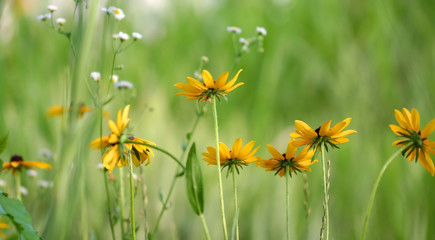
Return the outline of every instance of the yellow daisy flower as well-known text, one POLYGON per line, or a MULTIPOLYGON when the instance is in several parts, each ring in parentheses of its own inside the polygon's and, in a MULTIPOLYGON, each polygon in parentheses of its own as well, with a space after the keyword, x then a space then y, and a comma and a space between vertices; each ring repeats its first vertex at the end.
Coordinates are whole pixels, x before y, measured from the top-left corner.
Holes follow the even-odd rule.
MULTIPOLYGON (((64 107, 59 105, 50 106, 45 116, 47 117, 51 117, 60 116, 62 115, 64 111, 64 107)), ((92 111, 93 110, 92 108, 81 105, 80 108, 80 117, 81 119, 84 115, 85 114, 92 111)), ((109 117, 109 114, 105 111, 103 111, 103 116, 107 118, 109 117)), ((71 109, 71 107, 69 107, 68 110, 69 112, 71 109)))
MULTIPOLYGON (((239 173, 239 167, 243 168, 243 166, 246 166, 251 163, 256 161, 260 158, 254 156, 254 155, 260 147, 259 146, 253 150, 252 149, 255 144, 255 140, 248 143, 242 148, 242 140, 238 137, 233 144, 231 151, 224 143, 220 142, 219 145, 220 163, 223 168, 228 167, 229 172, 234 164, 237 173, 239 173)), ((209 165, 217 165, 216 154, 216 148, 209 146, 207 148, 208 152, 201 153, 204 157, 204 161, 208 162, 209 165)))
POLYGON ((393 146, 403 147, 408 146, 402 151, 402 155, 406 156, 409 161, 418 160, 429 173, 433 176, 435 175, 435 167, 429 153, 435 154, 435 141, 431 141, 427 139, 435 129, 435 119, 429 122, 424 128, 420 130, 420 117, 419 113, 416 109, 412 109, 410 113, 409 109, 403 108, 402 112, 395 110, 395 117, 399 125, 399 126, 393 124, 389 125, 390 129, 398 136, 406 139, 394 141, 393 146))
MULTIPOLYGON (((9 228, 9 224, 8 224, 1 222, 0 223, 0 229, 5 229, 9 228)), ((0 232, 0 237, 5 238, 6 238, 6 235, 4 233, 0 232)))
POLYGON ((294 140, 289 140, 286 151, 283 155, 276 148, 269 144, 267 145, 267 149, 272 156, 269 160, 263 159, 256 161, 256 166, 264 167, 266 171, 274 171, 281 177, 285 176, 285 170, 288 166, 290 177, 293 173, 297 174, 297 172, 306 171, 311 171, 309 166, 319 161, 316 160, 311 160, 315 152, 314 150, 310 150, 307 146, 296 156, 297 148, 294 144, 294 140))
POLYGON ((116 165, 120 167, 128 165, 128 154, 132 152, 132 160, 136 167, 145 162, 147 166, 150 160, 150 155, 154 156, 152 151, 144 144, 155 145, 154 143, 143 139, 132 137, 128 137, 123 133, 130 121, 128 116, 130 105, 127 105, 122 112, 119 109, 117 117, 117 123, 111 120, 110 119, 108 125, 112 132, 109 136, 96 139, 90 143, 90 147, 97 149, 106 148, 111 147, 103 154, 103 166, 111 172, 112 172, 116 165))
POLYGON ((351 121, 351 118, 346 118, 346 119, 338 123, 332 128, 330 129, 331 121, 327 121, 314 131, 309 125, 302 121, 296 119, 295 124, 296 128, 294 133, 290 133, 290 136, 296 140, 292 143, 296 146, 301 146, 305 145, 312 149, 317 149, 323 144, 328 152, 328 145, 334 148, 339 148, 337 145, 350 141, 345 137, 356 132, 355 130, 349 130, 343 131, 351 121))
POLYGON ((3 167, 2 170, 11 170, 13 175, 15 175, 23 169, 21 168, 32 169, 34 168, 32 167, 37 167, 43 169, 52 169, 51 165, 47 163, 35 161, 24 161, 21 155, 13 155, 10 160, 10 162, 7 162, 3 163, 3 167))
POLYGON ((186 95, 188 100, 196 100, 203 101, 210 100, 214 96, 218 98, 225 97, 228 93, 232 91, 245 83, 241 82, 236 84, 235 83, 242 69, 240 69, 234 77, 228 82, 226 82, 230 73, 226 72, 220 75, 216 81, 214 81, 212 76, 207 70, 203 70, 202 73, 203 82, 197 80, 191 77, 187 77, 188 84, 184 83, 176 83, 174 86, 184 91, 176 94, 177 95, 186 95))

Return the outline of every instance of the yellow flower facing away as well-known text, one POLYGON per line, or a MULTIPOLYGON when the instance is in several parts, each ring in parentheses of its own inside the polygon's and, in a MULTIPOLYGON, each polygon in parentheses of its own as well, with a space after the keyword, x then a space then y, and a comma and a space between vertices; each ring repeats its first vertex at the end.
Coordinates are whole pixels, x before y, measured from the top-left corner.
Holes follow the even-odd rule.
MULTIPOLYGON (((239 167, 242 168, 247 165, 260 159, 259 157, 255 157, 254 155, 260 147, 253 149, 255 144, 255 140, 248 143, 242 148, 242 140, 238 137, 233 144, 231 151, 224 143, 220 142, 219 145, 219 149, 220 163, 223 168, 228 167, 228 171, 232 171, 233 164, 238 174, 239 172, 239 167)), ((208 162, 209 165, 217 165, 216 152, 216 148, 209 146, 207 148, 208 152, 202 153, 204 161, 208 162)))
MULTIPOLYGON (((3 223, 5 222, 0 222, 0 229, 5 229, 9 228, 9 224, 3 223)), ((0 237, 5 238, 6 238, 6 235, 4 233, 0 232, 0 237)))
MULTIPOLYGON (((51 117, 60 116, 64 113, 64 107, 59 105, 50 106, 45 116, 47 117, 51 117)), ((92 111, 93 110, 92 108, 81 105, 80 108, 80 117, 81 119, 84 115, 85 114, 92 111)), ((103 116, 107 118, 109 117, 109 116, 108 112, 104 111, 103 112, 103 116)), ((69 112, 71 109, 71 107, 69 107, 68 110, 69 112)))
POLYGON ((412 109, 410 113, 409 109, 403 108, 402 112, 395 110, 395 117, 399 125, 399 126, 392 124, 388 126, 397 136, 405 138, 393 142, 393 146, 402 147, 407 147, 402 151, 402 155, 406 156, 409 161, 419 161, 426 170, 433 176, 435 175, 435 167, 429 153, 435 154, 435 142, 427 139, 435 129, 435 119, 429 122, 424 128, 420 130, 420 117, 419 113, 416 109, 412 109))
POLYGON ((10 162, 7 162, 3 163, 3 167, 2 170, 8 170, 12 171, 12 174, 15 175, 20 172, 23 168, 28 169, 32 169, 36 167, 43 169, 52 169, 51 165, 47 163, 35 161, 24 161, 21 155, 13 155, 10 160, 10 162))
POLYGON ((129 165, 128 157, 131 153, 131 158, 134 165, 137 167, 144 162, 147 166, 150 161, 150 157, 154 155, 151 149, 144 144, 152 145, 156 145, 149 141, 131 136, 128 138, 124 132, 130 121, 128 117, 130 105, 127 105, 123 110, 119 109, 116 123, 110 119, 108 125, 112 132, 109 136, 96 139, 90 143, 90 147, 95 149, 110 148, 103 154, 103 167, 112 172, 115 167, 116 166, 120 167, 129 165))
POLYGON ((197 80, 191 77, 187 77, 187 83, 176 83, 174 86, 184 91, 176 94, 177 95, 183 95, 187 96, 187 100, 195 100, 204 101, 209 100, 213 97, 218 97, 216 98, 225 97, 229 93, 238 87, 245 83, 242 82, 235 84, 236 81, 242 69, 240 69, 234 77, 228 82, 227 81, 229 73, 227 71, 219 76, 215 82, 212 76, 207 70, 203 70, 202 73, 203 82, 197 80))
POLYGON ((315 151, 310 149, 306 146, 296 157, 297 150, 297 146, 293 145, 294 140, 289 140, 286 151, 283 155, 276 148, 269 144, 267 146, 268 151, 273 157, 269 159, 261 159, 256 162, 256 166, 264 167, 266 171, 275 171, 275 176, 277 173, 281 177, 285 176, 286 172, 286 168, 288 167, 290 176, 294 173, 305 171, 311 171, 309 166, 319 161, 316 160, 312 161, 315 151))
POLYGON ((346 119, 338 123, 332 128, 330 129, 331 121, 327 121, 314 131, 309 125, 302 121, 296 119, 295 124, 296 128, 294 133, 290 133, 290 135, 295 141, 292 143, 296 146, 301 146, 305 145, 312 149, 319 150, 321 145, 323 144, 328 152, 328 145, 333 148, 339 148, 337 145, 350 141, 345 137, 356 132, 355 130, 350 130, 342 131, 347 127, 351 120, 351 118, 346 118, 346 119))

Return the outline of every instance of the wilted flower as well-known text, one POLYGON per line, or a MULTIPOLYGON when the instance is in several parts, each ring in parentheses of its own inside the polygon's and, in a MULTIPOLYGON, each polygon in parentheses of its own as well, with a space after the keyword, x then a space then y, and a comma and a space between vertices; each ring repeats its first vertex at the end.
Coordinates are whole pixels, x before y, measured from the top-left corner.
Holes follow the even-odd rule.
POLYGON ((64 18, 57 18, 56 21, 59 25, 60 27, 61 25, 61 27, 65 25, 66 21, 66 19, 64 18))
POLYGON ((134 32, 133 31, 132 36, 133 40, 139 40, 143 38, 143 37, 140 33, 134 32))
POLYGON ((231 33, 240 34, 242 31, 243 30, 239 28, 234 26, 228 26, 227 29, 227 31, 231 33))
POLYGON ((58 8, 58 7, 54 5, 48 5, 47 8, 49 11, 53 13, 54 12, 59 9, 58 8))
POLYGON ((259 35, 266 36, 267 34, 267 32, 265 28, 263 27, 256 27, 256 30, 259 35))
POLYGON ((133 83, 123 80, 121 81, 120 81, 115 84, 115 88, 120 89, 132 89, 133 87, 133 83))

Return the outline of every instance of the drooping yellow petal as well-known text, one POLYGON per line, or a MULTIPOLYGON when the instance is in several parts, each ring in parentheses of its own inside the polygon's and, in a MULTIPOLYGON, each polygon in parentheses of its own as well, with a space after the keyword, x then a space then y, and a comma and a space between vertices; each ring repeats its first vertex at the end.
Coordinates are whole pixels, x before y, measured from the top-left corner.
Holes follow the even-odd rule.
POLYGON ((98 138, 92 141, 89 145, 89 147, 96 149, 100 149, 108 146, 108 141, 109 137, 107 136, 105 136, 101 138, 98 138))
POLYGON ((432 160, 428 153, 423 153, 423 151, 420 151, 419 154, 419 161, 426 170, 433 176, 435 175, 435 168, 432 160))
POLYGON ((274 159, 279 160, 285 160, 284 156, 274 147, 268 143, 267 148, 269 152, 273 157, 274 159))
POLYGON ((207 88, 204 84, 197 80, 191 77, 187 77, 187 80, 189 84, 198 90, 202 92, 206 90, 207 90, 207 88))

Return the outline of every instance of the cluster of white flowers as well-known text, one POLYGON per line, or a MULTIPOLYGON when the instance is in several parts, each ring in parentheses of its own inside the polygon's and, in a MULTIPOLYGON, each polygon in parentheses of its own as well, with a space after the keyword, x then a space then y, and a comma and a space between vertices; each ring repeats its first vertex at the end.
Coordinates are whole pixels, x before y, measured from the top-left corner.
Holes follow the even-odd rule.
MULTIPOLYGON (((58 10, 58 7, 54 5, 48 5, 47 8, 49 12, 41 15, 37 16, 37 20, 43 22, 44 22, 52 18, 54 13, 54 12, 58 10)), ((56 23, 58 24, 60 28, 64 26, 66 22, 66 19, 61 17, 56 19, 56 23)))
POLYGON ((249 47, 250 43, 249 40, 246 39, 242 37, 239 40, 239 41, 242 45, 242 51, 248 52, 249 51, 249 47))
POLYGON ((122 9, 112 6, 108 7, 110 8, 104 8, 100 9, 103 10, 101 11, 109 15, 113 15, 115 19, 119 21, 123 19, 125 16, 125 15, 122 9))

